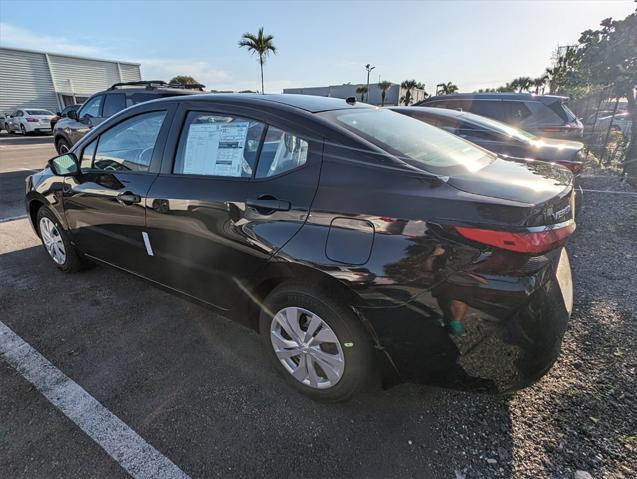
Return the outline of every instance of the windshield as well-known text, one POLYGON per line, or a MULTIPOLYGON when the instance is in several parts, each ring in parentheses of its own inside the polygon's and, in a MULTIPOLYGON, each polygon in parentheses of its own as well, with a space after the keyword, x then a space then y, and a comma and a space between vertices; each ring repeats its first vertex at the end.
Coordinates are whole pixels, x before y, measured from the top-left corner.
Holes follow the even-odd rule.
POLYGON ((385 109, 370 109, 340 110, 326 112, 321 115, 330 117, 342 126, 388 152, 397 156, 405 162, 434 174, 445 175, 462 173, 468 171, 477 171, 487 165, 497 157, 493 154, 471 143, 443 130, 407 116, 385 109))
POLYGON ((45 110, 27 110, 26 113, 30 115, 44 115, 53 116, 53 113, 49 111, 45 110))
POLYGON ((468 120, 477 125, 486 127, 501 134, 520 140, 528 144, 532 143, 538 139, 537 136, 527 132, 508 125, 499 121, 489 118, 469 113, 464 113, 459 117, 468 120))

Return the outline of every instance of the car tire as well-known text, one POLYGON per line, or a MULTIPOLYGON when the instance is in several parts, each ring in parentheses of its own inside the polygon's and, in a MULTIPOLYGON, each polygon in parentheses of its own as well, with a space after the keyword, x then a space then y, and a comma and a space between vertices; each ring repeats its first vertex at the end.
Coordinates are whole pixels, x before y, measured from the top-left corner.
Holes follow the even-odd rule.
POLYGON ((69 151, 70 151, 70 146, 66 140, 62 138, 55 142, 55 147, 57 151, 61 156, 69 151))
POLYGON ((27 134, 27 133, 26 129, 24 125, 20 125, 20 130, 22 134, 22 135, 26 136, 27 134))
POLYGON ((259 329, 264 343, 277 368, 294 388, 313 399, 334 402, 347 400, 371 386, 374 381, 374 357, 371 339, 360 320, 349 306, 336 294, 298 284, 283 284, 271 292, 266 299, 260 315, 259 329), (284 327, 282 321, 292 321, 284 327), (308 334, 310 329, 314 329, 314 334, 308 334))
POLYGON ((38 232, 45 250, 58 269, 66 273, 71 273, 79 271, 88 267, 91 263, 83 257, 71 242, 68 233, 62 226, 50 209, 43 205, 38 211, 36 223, 38 232))

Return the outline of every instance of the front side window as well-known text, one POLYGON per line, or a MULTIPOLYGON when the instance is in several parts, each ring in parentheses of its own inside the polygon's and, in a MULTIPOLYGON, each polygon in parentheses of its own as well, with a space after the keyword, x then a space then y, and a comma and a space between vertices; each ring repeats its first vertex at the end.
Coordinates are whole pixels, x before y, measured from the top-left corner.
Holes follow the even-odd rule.
POLYGON ((309 145, 307 141, 289 133, 269 125, 259 159, 256 177, 269 177, 278 175, 306 164, 307 159, 309 145))
POLYGON ((99 117, 100 108, 102 103, 103 95, 99 95, 91 99, 83 106, 79 112, 79 118, 82 118, 86 116, 91 117, 99 117))
POLYGON ((113 115, 126 108, 126 99, 124 94, 120 93, 114 94, 109 94, 105 96, 103 111, 103 116, 107 118, 113 115))
POLYGON ((173 172, 180 174, 216 176, 242 178, 248 178, 252 177, 265 125, 259 122, 234 116, 202 112, 189 112, 181 136, 176 156, 173 172))
POLYGON ((86 146, 82 152, 80 160, 80 166, 81 170, 86 170, 91 168, 93 163, 93 159, 97 144, 97 139, 86 146))
POLYGON ((148 171, 151 162, 153 150, 166 114, 164 111, 139 114, 120 123, 103 133, 99 138, 97 147, 94 157, 93 168, 102 170, 125 171, 148 171))
POLYGON ((385 151, 398 157, 407 163, 432 173, 446 175, 466 171, 477 171, 492 162, 496 156, 473 144, 441 129, 407 116, 389 110, 373 108, 351 110, 339 110, 321 113, 357 135, 371 142, 385 151))

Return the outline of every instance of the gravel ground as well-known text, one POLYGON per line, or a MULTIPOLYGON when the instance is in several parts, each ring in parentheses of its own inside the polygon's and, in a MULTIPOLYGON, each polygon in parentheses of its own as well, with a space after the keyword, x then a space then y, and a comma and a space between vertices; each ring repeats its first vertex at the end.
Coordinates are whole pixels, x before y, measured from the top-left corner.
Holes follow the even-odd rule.
POLYGON ((572 319, 564 340, 561 356, 552 371, 537 384, 506 399, 479 397, 469 410, 468 401, 460 399, 464 409, 457 410, 458 394, 449 394, 450 413, 458 416, 459 433, 453 436, 454 460, 456 477, 506 477, 527 478, 548 477, 584 479, 589 478, 637 478, 637 384, 635 380, 637 332, 637 292, 635 280, 637 274, 637 192, 616 176, 597 170, 587 170, 580 180, 584 193, 583 209, 578 220, 578 230, 569 245, 575 288, 575 303, 572 319), (626 192, 634 194, 599 193, 591 190, 626 192), (499 423, 499 429, 487 424, 499 423), (505 402, 507 414, 501 413, 505 402), (471 434, 461 433, 468 428, 471 434), (510 465, 502 469, 499 464, 510 465))

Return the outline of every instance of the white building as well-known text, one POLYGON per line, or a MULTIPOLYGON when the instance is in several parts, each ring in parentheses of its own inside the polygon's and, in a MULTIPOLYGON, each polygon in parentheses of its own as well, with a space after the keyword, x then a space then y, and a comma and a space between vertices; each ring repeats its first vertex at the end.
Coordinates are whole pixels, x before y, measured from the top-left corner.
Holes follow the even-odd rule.
MULTIPOLYGON (((288 88, 283 90, 283 93, 294 94, 299 94, 340 98, 346 99, 350 97, 355 97, 357 101, 361 101, 361 93, 357 93, 357 89, 367 86, 364 84, 346 84, 321 87, 288 88)), ((384 105, 398 105, 407 92, 398 84, 393 84, 385 93, 384 105)), ((364 94, 365 102, 374 105, 381 105, 382 101, 382 92, 376 83, 369 83, 369 94, 364 94)), ((411 90, 411 98, 410 105, 425 98, 425 90, 415 88, 411 90)))
POLYGON ((19 108, 41 108, 53 111, 58 111, 71 104, 82 103, 92 94, 106 89, 115 83, 141 80, 140 64, 83 57, 4 47, 0 47, 0 111, 13 111, 19 108))

